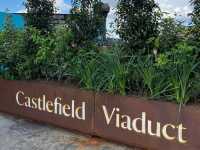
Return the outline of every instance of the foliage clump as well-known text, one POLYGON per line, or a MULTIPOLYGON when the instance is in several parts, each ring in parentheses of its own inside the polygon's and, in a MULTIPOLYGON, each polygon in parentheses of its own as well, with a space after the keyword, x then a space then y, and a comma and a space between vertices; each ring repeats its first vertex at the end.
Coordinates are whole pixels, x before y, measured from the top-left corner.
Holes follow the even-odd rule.
POLYGON ((106 20, 107 14, 109 11, 109 6, 105 11, 103 5, 104 7, 104 3, 101 2, 101 0, 73 0, 72 3, 71 15, 70 16, 68 20, 68 23, 73 32, 75 36, 75 42, 79 44, 78 45, 87 43, 88 41, 92 41, 99 40, 97 39, 102 37, 104 41, 105 40, 106 30, 106 20))
POLYGON ((124 41, 129 53, 131 54, 138 53, 142 54, 147 53, 148 53, 148 50, 152 49, 152 39, 157 37, 158 33, 158 29, 160 14, 159 8, 157 4, 156 4, 154 0, 120 0, 118 1, 117 10, 117 17, 116 21, 117 25, 117 32, 123 41, 124 41))
POLYGON ((194 36, 196 40, 199 40, 200 34, 200 1, 198 0, 191 0, 191 3, 194 8, 192 14, 192 20, 194 24, 192 31, 194 36))
POLYGON ((129 1, 120 0, 118 3, 118 32, 121 37, 120 42, 116 43, 111 46, 99 46, 95 39, 100 28, 99 24, 98 15, 94 15, 97 4, 100 5, 99 1, 93 0, 84 1, 78 0, 74 2, 72 13, 72 19, 67 26, 57 26, 49 30, 49 27, 28 26, 23 30, 16 29, 12 24, 10 16, 7 17, 5 27, 0 33, 0 76, 6 79, 16 80, 38 80, 48 80, 65 81, 75 84, 84 89, 90 90, 107 92, 113 94, 127 95, 132 94, 140 95, 159 100, 164 99, 183 105, 189 102, 196 102, 200 97, 200 78, 199 49, 200 45, 197 34, 193 32, 199 26, 194 22, 198 20, 198 5, 194 3, 196 5, 193 18, 194 23, 193 27, 185 26, 174 18, 167 17, 163 17, 158 7, 153 0, 147 0, 143 1, 139 0, 129 1))
POLYGON ((51 30, 52 26, 51 25, 52 18, 54 13, 55 13, 56 9, 54 5, 55 4, 55 0, 27 0, 24 4, 26 8, 27 12, 25 15, 26 17, 26 22, 27 26, 35 27, 37 29, 41 30, 43 34, 51 30))

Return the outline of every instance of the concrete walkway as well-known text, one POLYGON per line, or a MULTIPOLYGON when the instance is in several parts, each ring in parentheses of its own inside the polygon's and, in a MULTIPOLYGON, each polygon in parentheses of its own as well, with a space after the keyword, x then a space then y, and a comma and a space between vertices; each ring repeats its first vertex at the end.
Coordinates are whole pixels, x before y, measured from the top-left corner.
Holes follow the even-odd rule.
POLYGON ((68 131, 64 129, 58 128, 44 124, 37 123, 22 119, 13 117, 9 115, 0 113, 0 150, 140 150, 142 149, 134 148, 130 148, 128 147, 107 142, 103 140, 90 137, 86 137, 77 133, 73 133, 68 131))

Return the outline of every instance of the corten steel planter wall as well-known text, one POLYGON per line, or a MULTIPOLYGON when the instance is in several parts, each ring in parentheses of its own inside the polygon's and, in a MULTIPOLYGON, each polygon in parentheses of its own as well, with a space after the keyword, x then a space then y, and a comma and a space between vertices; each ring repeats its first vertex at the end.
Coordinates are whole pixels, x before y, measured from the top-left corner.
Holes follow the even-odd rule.
POLYGON ((88 92, 74 88, 68 88, 63 85, 53 83, 49 84, 45 82, 41 82, 35 81, 37 82, 29 81, 14 81, 0 80, 0 111, 1 111, 17 115, 38 121, 48 123, 59 126, 61 127, 79 131, 84 133, 89 134, 92 132, 92 124, 91 124, 93 116, 94 96, 92 92, 88 92), (82 101, 86 102, 86 113, 85 111, 86 116, 85 120, 80 120, 69 117, 62 116, 51 113, 44 111, 35 110, 33 109, 24 107, 17 105, 16 100, 16 93, 19 91, 23 91, 25 95, 25 96, 36 97, 34 98, 40 97, 44 94, 46 95, 46 99, 50 101, 52 101, 57 97, 58 97, 62 98, 62 102, 66 104, 70 104, 74 99, 75 101, 75 105, 81 105, 82 101))
MULTIPOLYGON (((131 146, 136 146, 154 150, 200 150, 200 107, 190 106, 184 107, 179 114, 179 106, 174 104, 164 102, 148 101, 137 97, 115 96, 103 94, 97 94, 95 101, 95 132, 98 136, 130 145, 131 146), (183 124, 184 127, 187 128, 183 133, 183 138, 187 140, 187 143, 180 143, 177 139, 173 140, 166 140, 161 134, 160 138, 153 136, 148 135, 147 130, 147 122, 145 126, 146 132, 145 134, 139 133, 118 127, 116 127, 116 113, 122 115, 127 115, 133 118, 141 117, 142 112, 145 112, 146 116, 146 120, 152 120, 152 129, 155 134, 155 130, 156 122, 160 122, 162 126, 168 124, 178 125, 179 124, 183 124), (105 113, 102 106, 104 106, 109 115, 111 115, 113 108, 117 108, 121 109, 115 112, 111 121, 109 125, 107 124, 104 113, 105 113)), ((170 136, 174 136, 177 138, 178 131, 174 129, 170 128, 167 131, 170 136)), ((141 124, 140 120, 138 124, 139 130, 141 125, 141 124)), ((121 118, 120 123, 124 120, 121 118)))
POLYGON ((199 143, 200 135, 200 108, 196 106, 184 106, 180 114, 179 112, 179 106, 171 103, 143 100, 142 98, 123 96, 115 96, 99 93, 90 92, 74 88, 68 87, 62 84, 34 81, 14 81, 0 80, 0 111, 5 112, 35 120, 82 132, 88 134, 97 136, 129 145, 155 150, 200 150, 200 141, 199 143), (74 100, 77 107, 85 101, 85 120, 79 120, 75 118, 68 117, 39 110, 20 106, 16 102, 16 93, 23 90, 25 96, 36 97, 40 97, 45 94, 47 100, 53 102, 56 97, 62 98, 62 103, 67 104, 71 104, 72 100, 74 100), (153 136, 148 133, 148 121, 151 122, 152 133, 156 133, 156 126, 160 132, 160 136, 159 134, 153 136), (163 130, 165 126, 167 130, 163 130), (169 137, 165 137, 167 133, 169 137), (126 119, 129 118, 129 123, 126 119), (173 139, 166 139, 171 138, 173 139))

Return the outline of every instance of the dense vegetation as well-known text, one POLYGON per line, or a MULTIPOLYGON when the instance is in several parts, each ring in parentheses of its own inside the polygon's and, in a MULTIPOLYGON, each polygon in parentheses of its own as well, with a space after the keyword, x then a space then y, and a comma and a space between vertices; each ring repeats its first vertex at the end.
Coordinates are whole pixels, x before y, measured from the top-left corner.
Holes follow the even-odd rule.
POLYGON ((129 50, 128 52, 131 54, 136 54, 134 53, 142 54, 146 54, 149 50, 153 48, 152 45, 153 40, 158 36, 158 22, 160 18, 160 12, 159 8, 156 3, 152 0, 119 0, 117 7, 117 24, 118 28, 117 31, 119 34, 124 43, 128 46, 129 50))
MULTIPOLYGON (((114 94, 126 95, 131 94, 146 96, 150 98, 174 101, 180 104, 185 104, 188 102, 198 102, 200 95, 200 53, 199 49, 200 45, 199 37, 197 34, 199 30, 199 22, 200 18, 199 14, 200 10, 198 1, 193 2, 194 7, 193 18, 193 26, 185 26, 173 18, 167 17, 163 17, 162 13, 153 0, 144 0, 146 1, 134 0, 130 1, 132 7, 129 7, 127 1, 119 0, 118 7, 117 30, 120 36, 121 42, 112 44, 114 46, 98 46, 94 41, 98 27, 95 22, 97 14, 91 13, 98 1, 89 0, 87 1, 75 1, 72 9, 73 17, 71 21, 69 21, 67 26, 56 26, 44 34, 44 29, 33 24, 29 25, 23 30, 18 30, 13 27, 9 15, 7 18, 4 30, 0 32, 0 67, 0 76, 6 79, 17 80, 33 80, 37 79, 48 80, 61 80, 66 82, 75 84, 85 89, 108 92, 114 94), (77 28, 73 28, 75 24, 77 28)), ((48 23, 46 29, 49 29, 48 23)))
POLYGON ((27 26, 31 26, 36 28, 37 29, 41 30, 44 34, 52 29, 50 23, 52 19, 53 14, 55 13, 56 9, 54 6, 55 2, 55 0, 26 0, 24 4, 26 8, 27 11, 26 16, 26 22, 27 26))

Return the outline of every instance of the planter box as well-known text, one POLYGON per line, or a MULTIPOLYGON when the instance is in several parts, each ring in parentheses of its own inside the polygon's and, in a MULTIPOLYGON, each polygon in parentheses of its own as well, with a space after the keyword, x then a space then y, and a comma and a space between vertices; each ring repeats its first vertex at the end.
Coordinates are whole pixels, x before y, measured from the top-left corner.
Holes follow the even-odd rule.
POLYGON ((14 81, 0 80, 0 111, 5 112, 24 117, 38 121, 48 123, 59 126, 65 128, 79 131, 88 134, 92 133, 92 124, 91 124, 93 116, 94 96, 92 92, 88 92, 74 88, 69 88, 59 84, 43 82, 23 81, 14 81), (40 105, 39 107, 38 101, 40 101, 40 105))
POLYGON ((116 141, 127 144, 132 146, 136 146, 154 150, 200 150, 200 107, 191 106, 183 107, 181 113, 179 113, 179 106, 174 104, 163 102, 150 101, 135 97, 117 96, 108 95, 104 94, 97 94, 95 101, 95 133, 99 136, 107 139, 116 141))
POLYGON ((194 106, 184 106, 180 114, 179 112, 179 106, 175 104, 163 102, 150 101, 140 98, 132 96, 115 96, 99 93, 90 92, 70 87, 67 87, 62 84, 35 81, 14 81, 0 80, 0 111, 9 113, 42 122, 48 123, 69 129, 92 135, 97 136, 122 143, 132 146, 136 146, 154 150, 200 150, 200 117, 200 107, 194 106))

